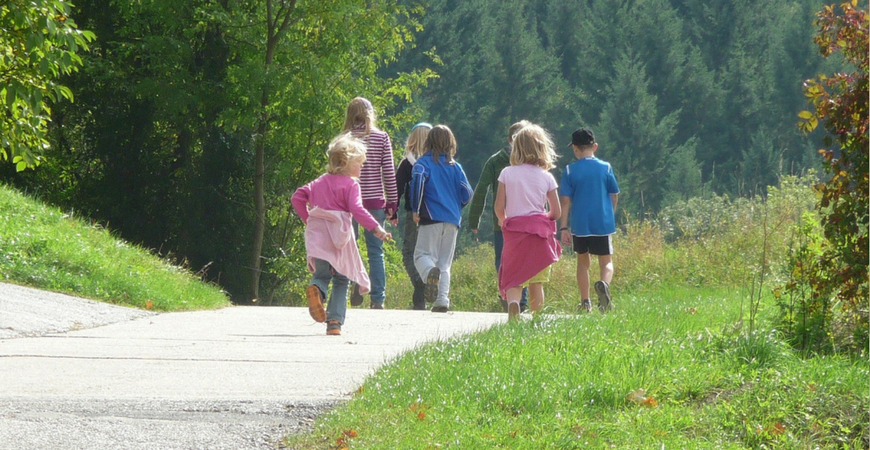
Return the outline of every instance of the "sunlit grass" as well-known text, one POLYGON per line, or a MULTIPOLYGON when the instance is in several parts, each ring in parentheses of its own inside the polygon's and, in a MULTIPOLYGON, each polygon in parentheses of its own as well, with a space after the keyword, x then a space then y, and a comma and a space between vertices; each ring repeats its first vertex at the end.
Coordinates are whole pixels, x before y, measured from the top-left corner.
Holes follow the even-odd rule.
POLYGON ((494 448, 528 449, 619 448, 867 448, 868 374, 866 362, 835 358, 800 359, 778 340, 772 331, 747 335, 740 325, 740 294, 722 289, 675 288, 619 298, 623 307, 609 314, 543 316, 438 343, 429 344, 396 359, 369 378, 350 402, 320 419, 313 434, 289 439, 291 448, 308 449, 355 448, 365 449, 494 448))
POLYGON ((204 309, 227 306, 229 302, 227 296, 216 286, 205 283, 184 268, 171 264, 140 247, 127 243, 111 234, 108 230, 33 200, 5 186, 0 186, 0 281, 40 288, 118 304, 164 311, 204 309))

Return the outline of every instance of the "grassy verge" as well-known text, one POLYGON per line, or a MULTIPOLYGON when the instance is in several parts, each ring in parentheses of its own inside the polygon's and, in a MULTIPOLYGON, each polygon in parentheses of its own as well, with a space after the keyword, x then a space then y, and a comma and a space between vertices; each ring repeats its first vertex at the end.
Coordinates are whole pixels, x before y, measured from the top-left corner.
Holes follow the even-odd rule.
POLYGON ((144 249, 125 242, 113 236, 105 229, 44 205, 5 186, 0 186, 0 281, 34 287, 124 305, 163 311, 206 309, 226 306, 230 303, 219 287, 205 283, 185 269, 168 263, 144 249))
POLYGON ((646 448, 738 449, 751 448, 868 448, 868 425, 867 362, 838 357, 799 358, 770 331, 749 335, 740 326, 742 294, 733 290, 678 287, 618 298, 618 309, 607 315, 596 314, 541 317, 440 343, 429 344, 400 357, 368 378, 353 400, 320 419, 313 434, 288 439, 288 446, 299 449, 362 449, 509 448, 513 449, 646 448))

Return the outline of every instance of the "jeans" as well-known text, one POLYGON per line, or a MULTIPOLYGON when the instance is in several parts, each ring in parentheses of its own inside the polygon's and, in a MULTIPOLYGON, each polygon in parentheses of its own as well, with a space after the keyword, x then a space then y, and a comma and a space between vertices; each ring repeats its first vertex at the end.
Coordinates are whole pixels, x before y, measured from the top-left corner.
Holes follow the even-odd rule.
POLYGON ((326 310, 327 312, 327 321, 333 320, 337 320, 340 324, 344 324, 346 313, 348 287, 350 283, 349 279, 345 276, 339 273, 325 260, 314 258, 314 263, 315 269, 310 284, 315 285, 326 295, 330 282, 332 282, 332 289, 326 310))
MULTIPOLYGON (((383 242, 375 236, 372 232, 364 229, 364 235, 368 257, 369 267, 369 275, 371 282, 370 298, 372 303, 383 304, 385 300, 385 288, 386 282, 385 263, 383 246, 383 242)), ((368 210, 379 224, 383 227, 385 220, 385 209, 374 209, 368 210)), ((358 236, 358 225, 354 220, 355 237, 358 236)))
MULTIPOLYGON (((494 231, 493 242, 495 253, 495 264, 496 272, 498 273, 501 263, 501 259, 504 243, 503 233, 500 229, 496 231, 494 231)), ((523 287, 520 304, 521 310, 524 311, 528 308, 528 287, 523 287)), ((502 304, 506 307, 505 301, 503 299, 502 304)))

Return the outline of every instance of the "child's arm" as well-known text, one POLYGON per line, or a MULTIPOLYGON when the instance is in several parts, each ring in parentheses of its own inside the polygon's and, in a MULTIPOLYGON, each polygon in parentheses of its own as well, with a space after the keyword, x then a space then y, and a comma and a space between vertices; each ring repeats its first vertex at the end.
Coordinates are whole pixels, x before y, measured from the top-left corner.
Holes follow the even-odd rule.
POLYGON ((498 220, 499 226, 502 226, 506 218, 505 214, 506 200, 505 186, 503 182, 499 182, 498 189, 496 194, 496 198, 494 204, 494 211, 498 220))
POLYGON ((615 212, 617 206, 618 200, 618 193, 614 194, 610 194, 610 196, 612 204, 613 211, 615 212))
POLYGON ((464 171, 459 163, 456 163, 456 167, 458 168, 459 172, 460 181, 459 192, 459 196, 461 207, 465 206, 470 202, 474 192, 470 185, 470 184, 464 171))
POLYGON ((488 189, 493 180, 491 166, 494 164, 490 158, 484 165, 472 198, 468 217, 469 227, 473 233, 477 233, 482 213, 486 203, 486 197, 488 189))
POLYGON ((571 198, 567 196, 561 196, 561 205, 560 203, 561 210, 567 212, 561 215, 560 222, 560 239, 563 245, 571 245, 571 234, 568 225, 569 214, 571 206, 571 198))
POLYGON ((291 203, 294 209, 306 225, 309 216, 308 203, 310 195, 310 185, 305 185, 296 190, 291 198, 291 203))
POLYGON ((555 221, 560 219, 562 215, 562 211, 560 202, 556 188, 547 193, 547 197, 549 209, 548 218, 551 220, 555 221))
POLYGON ((410 186, 410 199, 412 214, 413 212, 415 222, 419 222, 419 213, 421 206, 427 174, 426 176, 426 170, 423 164, 415 163, 412 168, 412 172, 410 186))

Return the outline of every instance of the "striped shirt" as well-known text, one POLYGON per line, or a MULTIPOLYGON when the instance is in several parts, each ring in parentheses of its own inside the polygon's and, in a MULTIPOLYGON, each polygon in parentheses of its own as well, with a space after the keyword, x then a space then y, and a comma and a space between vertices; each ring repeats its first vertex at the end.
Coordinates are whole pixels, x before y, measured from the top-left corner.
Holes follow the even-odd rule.
POLYGON ((366 160, 362 167, 359 181, 361 188, 363 206, 367 209, 388 209, 395 212, 398 205, 398 199, 395 172, 395 166, 390 138, 387 133, 379 130, 373 130, 370 134, 365 135, 362 127, 353 129, 354 136, 362 140, 366 146, 366 160))

